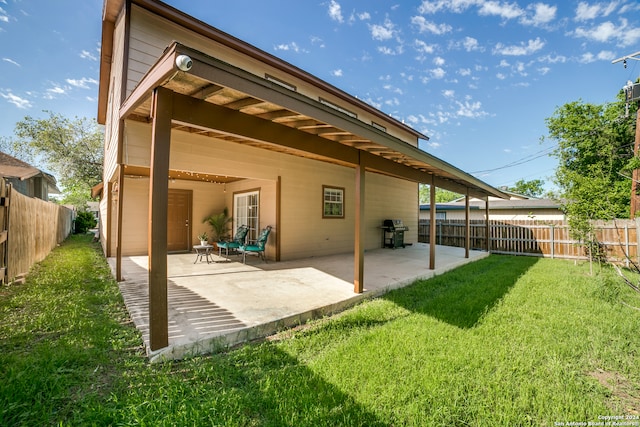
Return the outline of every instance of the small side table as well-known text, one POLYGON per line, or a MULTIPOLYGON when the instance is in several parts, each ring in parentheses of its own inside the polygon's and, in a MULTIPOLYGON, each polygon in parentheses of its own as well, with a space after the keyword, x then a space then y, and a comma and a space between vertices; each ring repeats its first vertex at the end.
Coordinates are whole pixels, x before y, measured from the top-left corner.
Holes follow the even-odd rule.
POLYGON ((213 245, 205 244, 207 245, 198 245, 192 246, 196 253, 196 259, 194 262, 194 264, 200 261, 206 260, 208 264, 214 261, 211 257, 211 252, 214 248, 213 245))

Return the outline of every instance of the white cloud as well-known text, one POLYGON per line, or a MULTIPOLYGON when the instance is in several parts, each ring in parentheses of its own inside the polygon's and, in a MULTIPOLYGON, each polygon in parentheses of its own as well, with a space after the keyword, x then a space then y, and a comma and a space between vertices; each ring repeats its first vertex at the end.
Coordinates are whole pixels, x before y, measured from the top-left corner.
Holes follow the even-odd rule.
POLYGON ((17 108, 22 109, 27 109, 32 107, 32 105, 30 101, 26 99, 20 97, 10 92, 6 92, 8 93, 0 93, 0 96, 5 99, 10 103, 15 105, 17 108))
POLYGON ((61 87, 57 86, 54 87, 49 89, 47 89, 47 92, 54 94, 62 94, 66 93, 65 89, 61 87))
POLYGON ((357 15, 358 17, 361 21, 368 20, 372 17, 371 16, 368 12, 364 12, 357 15))
POLYGON ((590 28, 578 27, 573 34, 577 37, 599 42, 608 42, 614 39, 621 47, 629 46, 637 43, 640 39, 640 27, 636 27, 634 28, 629 26, 627 19, 621 18, 618 26, 609 21, 604 22, 599 25, 590 28))
POLYGON ((493 51, 494 54, 498 54, 512 56, 519 56, 528 55, 533 53, 543 48, 545 44, 539 37, 534 40, 529 40, 526 44, 522 43, 519 45, 515 45, 507 46, 501 43, 497 43, 493 51))
POLYGON ((82 50, 79 56, 84 59, 88 59, 92 61, 97 61, 98 59, 96 56, 88 51, 84 50, 82 50))
POLYGON ((417 50, 422 53, 426 53, 430 54, 434 52, 435 50, 435 46, 433 45, 429 45, 423 41, 422 40, 418 40, 416 39, 414 43, 416 50, 417 50))
POLYGON ((437 149, 442 146, 441 145, 440 143, 434 141, 430 141, 426 143, 430 148, 435 149, 437 149))
POLYGON ((317 45, 321 48, 324 48, 325 46, 323 39, 322 39, 319 37, 315 36, 311 36, 310 40, 311 40, 312 45, 317 45))
POLYGON ((3 61, 7 62, 16 66, 21 67, 20 64, 13 60, 5 57, 6 58, 2 58, 3 61))
POLYGON ((541 75, 545 75, 549 73, 551 70, 551 68, 547 67, 542 67, 538 69, 538 70, 541 75))
POLYGON ((444 58, 440 57, 437 57, 433 59, 433 63, 438 66, 443 66, 445 63, 446 62, 444 58))
POLYGON ((477 40, 477 39, 470 37, 467 36, 462 43, 464 48, 468 52, 474 51, 481 50, 481 49, 477 40))
POLYGON ((279 44, 273 48, 277 51, 291 51, 297 53, 304 53, 308 52, 306 50, 299 47, 296 42, 290 42, 292 43, 284 44, 279 44))
POLYGON ((481 3, 481 0, 436 0, 434 1, 424 0, 418 9, 419 13, 426 14, 433 14, 442 11, 450 11, 455 13, 459 13, 463 12, 472 6, 481 3))
POLYGON ((480 101, 472 102, 468 99, 464 102, 456 102, 458 109, 455 114, 460 117, 475 118, 483 117, 489 114, 482 110, 482 105, 480 101))
POLYGON ((557 6, 552 6, 542 3, 535 3, 527 7, 527 10, 533 10, 533 15, 531 18, 527 17, 522 17, 520 21, 521 23, 526 25, 541 26, 545 25, 554 20, 556 15, 557 10, 557 6))
POLYGON ((615 57, 614 53, 610 51, 602 51, 597 54, 594 54, 590 52, 587 52, 581 55, 578 60, 581 63, 590 63, 598 61, 610 61, 616 58, 615 57))
POLYGON ((580 2, 576 10, 576 15, 574 19, 577 21, 583 21, 592 20, 600 16, 605 17, 609 15, 616 9, 618 3, 617 1, 613 1, 607 4, 605 3, 597 3, 591 5, 585 2, 580 2))
POLYGON ((429 70, 429 72, 433 78, 438 79, 442 79, 446 75, 446 71, 443 69, 439 67, 434 69, 429 70))
POLYGON ((442 91, 442 95, 446 98, 454 98, 455 94, 455 91, 450 89, 446 90, 444 90, 442 91))
POLYGON ((553 64, 559 63, 563 63, 567 62, 568 58, 562 55, 557 55, 552 57, 551 55, 546 55, 539 58, 538 59, 539 62, 543 62, 553 64))
POLYGON ((58 85, 54 85, 53 87, 46 90, 46 92, 43 97, 48 100, 56 99, 57 96, 66 94, 67 92, 68 87, 64 88, 58 85))
POLYGON ((336 77, 342 77, 343 75, 343 71, 340 69, 336 69, 331 72, 332 75, 336 77))
POLYGON ((442 23, 443 24, 437 24, 433 22, 427 20, 422 16, 415 16, 411 18, 411 23, 417 26, 420 33, 428 32, 436 35, 440 35, 445 34, 452 31, 452 27, 450 25, 442 23))
POLYGON ((508 77, 504 74, 502 73, 498 73, 497 72, 496 77, 501 80, 504 80, 508 77))
POLYGON ((480 9, 478 13, 483 16, 498 16, 504 19, 511 19, 519 17, 524 15, 524 11, 515 3, 502 3, 495 1, 485 1, 480 3, 480 9))
POLYGON ((458 71, 458 75, 459 74, 462 76, 470 76, 471 74, 471 69, 467 68, 463 68, 458 71))
POLYGON ((9 17, 6 11, 1 7, 0 8, 0 22, 3 22, 8 23, 9 21, 9 17))
POLYGON ((389 19, 386 19, 383 25, 374 24, 370 25, 370 29, 373 40, 385 41, 390 39, 394 37, 395 32, 394 25, 389 19))
POLYGON ((340 23, 344 23, 344 19, 342 15, 341 8, 340 4, 335 1, 336 0, 331 0, 329 4, 329 8, 328 13, 331 19, 340 23))
POLYGON ((79 88, 85 89, 89 89, 89 84, 98 85, 98 81, 92 78, 86 78, 84 77, 80 79, 66 79, 66 82, 72 86, 79 88))
POLYGON ((376 49, 382 54, 387 55, 399 55, 403 53, 403 49, 402 46, 399 46, 394 49, 384 46, 380 46, 376 49))
POLYGON ((502 59, 499 64, 499 67, 504 67, 502 68, 509 67, 510 67, 510 65, 508 61, 504 59, 502 59))

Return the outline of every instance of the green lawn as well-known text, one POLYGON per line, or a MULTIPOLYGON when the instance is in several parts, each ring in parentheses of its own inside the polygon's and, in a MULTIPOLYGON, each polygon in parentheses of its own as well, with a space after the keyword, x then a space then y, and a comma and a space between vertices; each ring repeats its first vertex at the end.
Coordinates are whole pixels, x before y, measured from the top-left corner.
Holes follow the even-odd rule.
POLYGON ((604 422, 607 416, 627 416, 628 425, 640 425, 640 332, 640 312, 621 302, 640 307, 640 297, 618 283, 607 269, 589 277, 588 267, 570 262, 523 257, 493 256, 358 306, 335 317, 314 322, 308 326, 220 354, 152 366, 145 359, 139 334, 130 322, 120 296, 98 247, 87 238, 73 236, 31 272, 26 283, 0 288, 0 426, 22 425, 275 426, 514 426, 604 422))

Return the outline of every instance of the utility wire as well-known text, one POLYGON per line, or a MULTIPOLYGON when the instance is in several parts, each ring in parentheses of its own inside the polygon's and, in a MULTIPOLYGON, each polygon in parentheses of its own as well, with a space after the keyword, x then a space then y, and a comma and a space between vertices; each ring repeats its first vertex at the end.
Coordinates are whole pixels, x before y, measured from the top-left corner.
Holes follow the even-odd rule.
POLYGON ((490 169, 470 172, 471 174, 493 172, 499 170, 513 167, 521 165, 532 161, 549 154, 557 147, 557 144, 553 146, 539 151, 530 155, 524 157, 502 166, 490 169))

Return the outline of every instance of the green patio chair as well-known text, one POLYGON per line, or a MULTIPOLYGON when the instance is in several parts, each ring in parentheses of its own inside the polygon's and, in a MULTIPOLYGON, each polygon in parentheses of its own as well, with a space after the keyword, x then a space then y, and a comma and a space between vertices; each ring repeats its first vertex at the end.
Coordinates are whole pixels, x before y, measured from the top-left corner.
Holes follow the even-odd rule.
POLYGON ((262 230, 255 243, 255 244, 242 245, 239 249, 243 254, 243 263, 246 263, 246 256, 247 252, 253 253, 257 253, 262 259, 266 264, 265 250, 265 246, 268 239, 269 234, 272 228, 271 226, 267 226, 262 230))
POLYGON ((237 250, 245 244, 246 237, 248 233, 249 229, 246 225, 242 225, 238 227, 235 235, 232 240, 228 241, 222 241, 216 242, 219 250, 219 256, 221 256, 222 249, 225 249, 225 255, 227 259, 229 255, 229 249, 233 249, 237 250))

